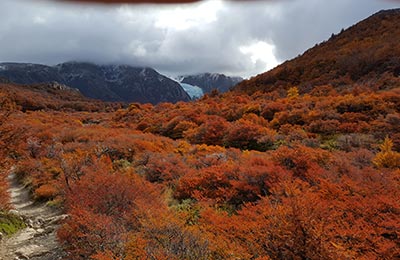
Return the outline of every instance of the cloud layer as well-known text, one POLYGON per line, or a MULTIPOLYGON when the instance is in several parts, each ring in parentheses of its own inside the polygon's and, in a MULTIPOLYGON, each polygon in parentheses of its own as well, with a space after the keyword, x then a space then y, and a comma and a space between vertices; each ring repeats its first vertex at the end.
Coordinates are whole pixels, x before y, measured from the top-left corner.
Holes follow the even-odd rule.
POLYGON ((217 72, 248 77, 262 72, 283 61, 294 57, 331 35, 382 9, 394 8, 397 2, 378 0, 338 0, 334 1, 307 0, 257 1, 252 3, 244 2, 228 2, 217 0, 203 1, 195 4, 185 5, 85 5, 33 0, 2 0, 0 4, 0 61, 30 62, 52 64, 74 60, 101 63, 119 63, 153 67, 163 73, 174 76, 184 74, 207 72, 217 72))

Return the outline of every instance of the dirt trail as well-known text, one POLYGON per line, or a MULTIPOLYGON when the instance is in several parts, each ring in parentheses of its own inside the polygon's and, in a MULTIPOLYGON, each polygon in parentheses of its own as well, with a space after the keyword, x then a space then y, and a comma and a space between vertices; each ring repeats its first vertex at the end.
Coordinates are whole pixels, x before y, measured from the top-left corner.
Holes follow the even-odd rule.
POLYGON ((67 215, 63 215, 58 211, 48 207, 44 204, 34 202, 30 197, 29 190, 19 184, 14 174, 10 174, 9 177, 11 201, 14 208, 13 212, 20 216, 25 222, 28 228, 21 230, 12 236, 4 239, 0 241, 0 260, 20 260, 24 259, 39 260, 52 260, 61 259, 63 255, 56 238, 56 231, 59 225, 60 220, 64 219, 67 215))

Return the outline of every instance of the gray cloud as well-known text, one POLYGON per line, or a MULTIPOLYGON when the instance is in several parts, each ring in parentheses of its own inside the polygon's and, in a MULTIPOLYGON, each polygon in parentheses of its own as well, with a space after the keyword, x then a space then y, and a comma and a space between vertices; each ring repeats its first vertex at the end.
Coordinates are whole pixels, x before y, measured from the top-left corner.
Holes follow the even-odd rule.
POLYGON ((73 60, 103 63, 122 63, 140 66, 149 66, 169 75, 174 75, 207 72, 220 72, 235 75, 248 76, 257 74, 266 70, 266 64, 260 60, 254 64, 250 56, 240 51, 240 47, 263 41, 275 46, 274 55, 280 61, 293 58, 315 44, 328 38, 331 33, 336 33, 381 9, 395 8, 396 3, 392 1, 374 0, 338 0, 334 1, 308 0, 258 1, 251 4, 244 2, 240 3, 212 1, 191 6, 117 5, 104 6, 68 4, 34 0, 2 0, 0 4, 0 61, 30 62, 52 64, 73 60))

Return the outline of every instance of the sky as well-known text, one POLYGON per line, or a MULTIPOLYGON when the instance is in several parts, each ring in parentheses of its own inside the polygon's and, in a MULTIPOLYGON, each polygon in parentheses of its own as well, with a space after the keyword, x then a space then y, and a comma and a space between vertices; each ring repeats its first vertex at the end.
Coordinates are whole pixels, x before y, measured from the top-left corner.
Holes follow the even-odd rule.
POLYGON ((168 76, 187 75, 208 72, 239 76, 247 78, 266 71, 288 59, 292 59, 317 43, 328 39, 332 33, 338 33, 342 28, 346 28, 380 10, 400 7, 400 2, 391 0, 290 0, 242 1, 238 2, 218 0, 201 1, 195 4, 165 5, 132 5, 127 4, 109 5, 67 3, 55 0, 0 0, 0 62, 26 62, 53 65, 68 61, 83 61, 101 64, 124 64, 151 67, 168 76))

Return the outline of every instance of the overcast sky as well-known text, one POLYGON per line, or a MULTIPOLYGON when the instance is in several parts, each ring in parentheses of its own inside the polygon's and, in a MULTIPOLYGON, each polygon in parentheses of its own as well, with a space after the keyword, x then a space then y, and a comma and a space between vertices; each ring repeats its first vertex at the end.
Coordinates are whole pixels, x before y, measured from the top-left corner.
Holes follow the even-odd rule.
POLYGON ((252 76, 265 71, 288 59, 292 58, 318 43, 329 38, 332 33, 336 33, 382 9, 394 8, 400 6, 398 1, 380 0, 302 0, 258 1, 245 1, 238 3, 216 0, 211 0, 189 5, 95 5, 67 4, 56 1, 32 0, 0 0, 0 62, 27 62, 47 64, 51 65, 67 61, 87 61, 105 64, 112 63, 152 67, 167 75, 172 76, 206 72, 215 72, 246 77, 252 76))

